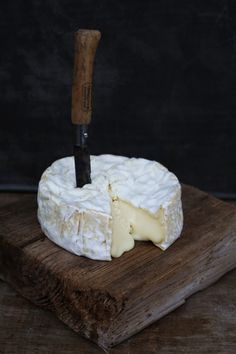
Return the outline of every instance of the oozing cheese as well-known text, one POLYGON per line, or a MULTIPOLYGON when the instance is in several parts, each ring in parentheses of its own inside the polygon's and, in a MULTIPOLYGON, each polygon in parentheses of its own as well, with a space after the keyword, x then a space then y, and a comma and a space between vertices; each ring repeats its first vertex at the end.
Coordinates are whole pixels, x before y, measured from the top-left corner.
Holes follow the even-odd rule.
POLYGON ((149 213, 143 209, 134 207, 127 202, 123 201, 118 198, 114 198, 112 204, 112 238, 111 257, 117 257, 121 256, 124 252, 129 250, 133 248, 135 244, 134 240, 151 241, 156 244, 160 243, 164 240, 165 234, 165 228, 163 210, 160 208, 156 216, 153 216, 149 213))
POLYGON ((180 235, 182 228, 183 220, 180 185, 175 175, 169 172, 165 167, 154 161, 110 155, 91 156, 92 183, 77 189, 75 183, 74 161, 73 157, 64 158, 53 163, 43 174, 39 184, 38 197, 38 218, 44 233, 53 241, 62 247, 73 253, 86 256, 93 259, 109 260, 113 257, 119 257, 125 252, 133 248, 136 240, 151 241, 163 250, 170 246, 180 235))

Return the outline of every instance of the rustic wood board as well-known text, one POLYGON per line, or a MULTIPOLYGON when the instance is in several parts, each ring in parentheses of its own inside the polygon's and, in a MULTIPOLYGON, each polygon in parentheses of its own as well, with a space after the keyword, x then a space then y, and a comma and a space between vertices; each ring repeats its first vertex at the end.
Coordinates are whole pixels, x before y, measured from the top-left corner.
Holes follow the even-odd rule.
MULTIPOLYGON (((191 296, 186 303, 138 333, 111 349, 106 351, 110 354, 202 354, 236 354, 236 268, 226 274, 218 281, 206 289, 191 296)), ((0 281, 0 354, 104 354, 103 350, 90 341, 85 339, 58 320, 54 314, 30 303, 6 283, 0 281)))
POLYGON ((36 219, 36 200, 34 196, 24 196, 20 202, 7 204, 0 211, 0 277, 10 283, 24 296, 39 306, 52 310, 64 322, 76 331, 97 343, 102 347, 112 346, 122 341, 163 316, 183 303, 185 299, 195 292, 204 288, 214 282, 225 273, 236 266, 236 208, 194 188, 184 186, 183 191, 183 197, 185 224, 182 236, 177 242, 166 251, 162 252, 149 243, 138 243, 134 250, 127 253, 119 259, 115 259, 111 262, 102 262, 89 260, 83 257, 77 257, 63 250, 50 242, 42 233, 36 219))

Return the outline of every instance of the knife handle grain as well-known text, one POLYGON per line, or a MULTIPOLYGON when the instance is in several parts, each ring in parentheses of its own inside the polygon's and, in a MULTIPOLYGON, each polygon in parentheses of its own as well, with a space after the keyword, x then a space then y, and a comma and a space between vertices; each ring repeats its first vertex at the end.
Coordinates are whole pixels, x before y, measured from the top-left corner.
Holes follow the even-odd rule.
POLYGON ((75 48, 74 69, 72 91, 72 124, 89 124, 91 120, 92 108, 92 89, 93 69, 93 65, 97 47, 102 34, 97 30, 90 30, 82 29, 75 32, 75 48))

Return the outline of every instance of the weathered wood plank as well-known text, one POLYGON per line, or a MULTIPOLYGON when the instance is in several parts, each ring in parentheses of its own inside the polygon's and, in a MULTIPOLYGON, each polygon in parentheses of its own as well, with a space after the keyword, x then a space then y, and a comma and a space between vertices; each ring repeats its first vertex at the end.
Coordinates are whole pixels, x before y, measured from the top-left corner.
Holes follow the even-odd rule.
POLYGON ((19 204, 7 204, 0 212, 1 221, 0 230, 1 237, 0 254, 0 267, 1 277, 11 283, 23 295, 38 305, 51 310, 64 322, 76 331, 96 342, 103 347, 113 346, 132 335, 169 312, 184 302, 187 297, 215 281, 225 273, 236 266, 236 208, 191 187, 183 187, 183 199, 185 215, 185 224, 182 237, 164 253, 149 243, 140 243, 131 251, 127 253, 119 259, 115 259, 111 262, 102 262, 90 260, 72 255, 53 244, 43 236, 37 223, 35 197, 28 200, 19 209, 19 204))
MULTIPOLYGON (((180 353, 197 354, 201 353, 228 354, 236 354, 236 348, 236 269, 222 277, 218 282, 203 291, 191 296, 185 304, 129 339, 111 349, 108 354, 172 354, 180 353)), ((51 353, 64 354, 100 354, 105 353, 91 342, 84 339, 71 330, 55 317, 51 312, 43 310, 35 306, 16 293, 10 286, 0 281, 0 353, 9 354, 47 354, 51 353)))

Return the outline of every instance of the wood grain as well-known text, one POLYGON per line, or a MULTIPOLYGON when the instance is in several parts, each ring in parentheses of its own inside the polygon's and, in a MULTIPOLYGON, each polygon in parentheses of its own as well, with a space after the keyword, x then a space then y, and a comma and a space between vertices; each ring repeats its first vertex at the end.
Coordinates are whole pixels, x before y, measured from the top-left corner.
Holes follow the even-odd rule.
POLYGON ((196 189, 184 186, 183 191, 185 225, 182 237, 170 248, 164 253, 148 243, 140 243, 132 250, 119 259, 114 259, 111 263, 94 261, 72 255, 53 244, 42 234, 36 220, 36 202, 35 197, 22 197, 20 201, 8 204, 1 208, 1 233, 0 261, 1 277, 12 284, 23 295, 38 305, 51 310, 64 322, 76 331, 96 342, 102 347, 115 345, 155 321, 183 303, 188 296, 212 283, 236 265, 235 255, 236 247, 236 208, 230 204, 222 202, 196 189))
POLYGON ((74 72, 72 92, 72 122, 75 124, 89 124, 91 120, 92 106, 92 89, 93 69, 93 65, 95 57, 96 51, 101 35, 100 31, 94 30, 83 30, 81 29, 75 33, 75 51, 74 68, 74 72))
MULTIPOLYGON (((109 350, 109 354, 180 354, 184 353, 191 354, 207 353, 222 354, 236 354, 236 348, 236 269, 223 276, 218 282, 203 291, 191 296, 185 304, 124 342, 109 350)), ((78 335, 60 321, 50 312, 35 306, 15 292, 8 284, 0 281, 0 353, 7 354, 88 354, 104 354, 104 351, 91 342, 78 335)))

